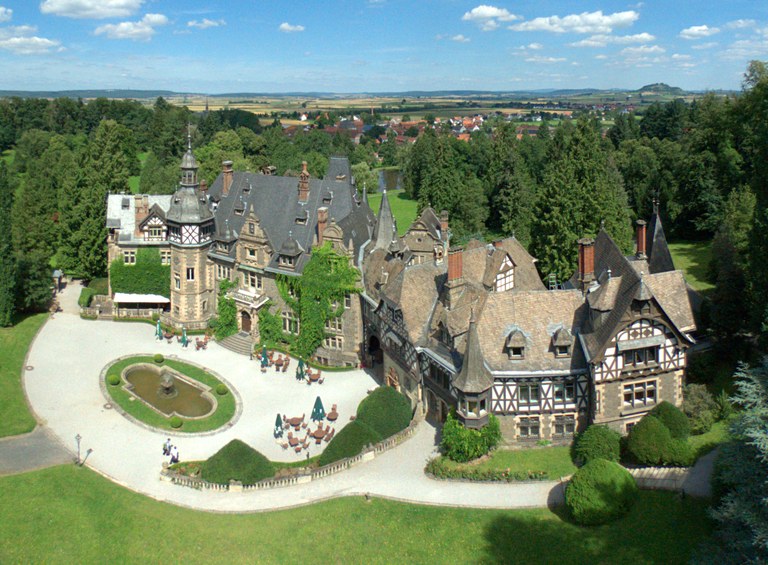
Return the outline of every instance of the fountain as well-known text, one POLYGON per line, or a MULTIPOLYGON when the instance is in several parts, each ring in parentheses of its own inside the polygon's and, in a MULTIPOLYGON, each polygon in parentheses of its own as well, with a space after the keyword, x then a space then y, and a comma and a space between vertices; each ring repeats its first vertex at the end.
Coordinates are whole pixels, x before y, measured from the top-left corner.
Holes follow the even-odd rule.
POLYGON ((178 390, 175 386, 173 376, 167 371, 163 371, 160 380, 160 385, 158 389, 158 393, 159 397, 166 399, 170 399, 175 398, 178 394, 178 390))
POLYGON ((216 400, 209 387, 184 376, 168 367, 158 367, 151 364, 139 363, 125 368, 123 372, 123 378, 126 383, 125 387, 132 395, 163 415, 169 417, 175 415, 187 418, 203 418, 214 412, 217 406, 216 400))

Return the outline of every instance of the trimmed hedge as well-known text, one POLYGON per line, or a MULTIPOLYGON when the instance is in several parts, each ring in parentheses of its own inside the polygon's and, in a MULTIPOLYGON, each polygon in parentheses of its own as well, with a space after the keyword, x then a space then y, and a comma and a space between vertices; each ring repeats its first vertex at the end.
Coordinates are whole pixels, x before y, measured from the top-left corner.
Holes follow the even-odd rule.
POLYGON ((272 463, 262 454, 240 440, 234 439, 227 444, 215 454, 201 464, 201 477, 208 482, 223 484, 228 484, 230 480, 237 480, 245 484, 253 484, 261 480, 273 477, 275 473, 275 469, 272 463))
POLYGON ((357 410, 357 420, 362 421, 385 439, 406 428, 410 423, 412 415, 411 405, 407 398, 392 387, 385 386, 377 388, 360 403, 357 410))
POLYGON ((83 287, 80 294, 78 301, 78 305, 84 308, 89 306, 95 294, 94 290, 88 287, 83 287))
POLYGON ((637 463, 647 465, 689 466, 693 462, 694 454, 687 442, 673 438, 669 429, 657 418, 649 413, 640 420, 632 429, 627 439, 627 453, 637 463))
POLYGON ((659 419, 667 428, 670 432, 673 438, 681 440, 687 439, 690 434, 690 423, 687 416, 678 408, 672 404, 666 401, 662 401, 648 413, 659 419))
POLYGON ((596 459, 604 459, 610 461, 618 462, 620 458, 620 445, 621 435, 617 432, 601 425, 590 425, 586 430, 575 438, 573 449, 573 459, 580 464, 584 464, 596 459))
POLYGON ((226 395, 229 391, 226 385, 222 383, 221 383, 216 386, 215 390, 217 394, 221 396, 226 395))
POLYGON ((583 466, 574 474, 566 488, 565 495, 566 505, 574 520, 581 525, 597 525, 606 523, 623 515, 631 508, 637 498, 638 490, 635 480, 627 470, 617 463, 601 459, 595 459, 583 466))
POLYGON ((375 444, 383 439, 380 434, 363 422, 359 420, 354 420, 348 424, 337 433, 320 456, 318 462, 321 467, 348 457, 352 457, 362 452, 362 449, 369 444, 375 444))

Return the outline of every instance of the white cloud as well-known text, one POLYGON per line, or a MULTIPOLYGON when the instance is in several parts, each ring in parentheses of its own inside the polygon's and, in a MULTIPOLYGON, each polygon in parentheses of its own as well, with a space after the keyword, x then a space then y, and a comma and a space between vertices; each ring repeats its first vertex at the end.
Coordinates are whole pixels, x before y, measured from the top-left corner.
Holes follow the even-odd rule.
POLYGON ((470 39, 461 34, 460 34, 450 37, 451 41, 463 43, 467 43, 470 42, 470 39))
POLYGON ((599 54, 601 55, 596 55, 594 58, 598 60, 604 60, 608 58, 608 56, 604 54, 599 54))
POLYGON ((539 43, 531 43, 527 45, 526 48, 532 50, 539 50, 543 48, 543 45, 539 43))
POLYGON ((559 33, 609 34, 616 28, 629 27, 639 18, 639 13, 634 11, 627 11, 604 15, 602 11, 595 12, 586 12, 579 14, 573 14, 562 17, 558 16, 540 17, 524 22, 510 26, 509 29, 516 31, 543 31, 559 33))
POLYGON ((660 54, 665 52, 665 49, 657 45, 647 46, 629 47, 622 49, 620 53, 625 56, 641 56, 653 54, 660 54))
POLYGON ((752 19, 737 19, 726 24, 725 27, 729 29, 742 29, 755 27, 758 23, 752 19))
POLYGON ((682 30, 679 35, 682 38, 692 40, 704 38, 719 33, 719 28, 713 27, 711 28, 706 25, 700 25, 696 26, 692 26, 682 30))
POLYGON ((156 32, 156 27, 168 24, 168 18, 161 14, 146 14, 141 20, 134 22, 123 22, 116 24, 108 24, 97 27, 94 33, 97 35, 105 35, 111 39, 128 39, 136 41, 148 41, 156 32))
POLYGON ((719 45, 717 42, 705 42, 707 43, 702 43, 694 45, 691 46, 692 49, 699 50, 710 49, 719 45))
POLYGON ((674 53, 676 54, 672 54, 671 58, 674 60, 679 61, 683 61, 692 59, 692 55, 674 53))
POLYGON ((526 62, 539 63, 553 63, 564 62, 568 59, 564 58, 554 57, 550 57, 535 55, 525 59, 526 62))
POLYGON ((720 53, 721 58, 729 60, 739 60, 743 61, 747 59, 751 59, 765 56, 768 51, 768 38, 756 38, 736 41, 720 53))
POLYGON ((33 35, 37 32, 36 26, 22 25, 20 26, 11 26, 0 28, 0 49, 4 49, 18 55, 30 55, 46 53, 55 48, 60 48, 60 42, 56 40, 52 40, 33 35))
POLYGON ((11 20, 12 16, 13 10, 5 7, 0 6, 0 22, 6 22, 11 20))
POLYGON ((282 22, 279 27, 279 31, 286 33, 303 32, 305 29, 305 27, 301 25, 293 25, 286 22, 282 22))
POLYGON ((521 17, 511 13, 506 9, 488 5, 479 5, 474 8, 463 15, 461 20, 474 22, 484 31, 492 31, 499 27, 499 22, 506 22, 518 20, 521 17))
POLYGON ((126 17, 135 13, 143 5, 144 0, 44 0, 40 5, 40 9, 43 14, 49 14, 73 18, 85 18, 100 19, 118 17, 126 17))
POLYGON ((212 20, 205 18, 200 21, 194 20, 187 22, 187 26, 196 28, 200 29, 204 29, 212 27, 217 27, 226 25, 226 21, 222 19, 216 20, 212 20))
POLYGON ((577 47, 605 47, 610 44, 619 44, 646 43, 656 40, 655 36, 645 32, 637 34, 620 36, 601 34, 593 35, 585 39, 570 44, 570 46, 577 47))

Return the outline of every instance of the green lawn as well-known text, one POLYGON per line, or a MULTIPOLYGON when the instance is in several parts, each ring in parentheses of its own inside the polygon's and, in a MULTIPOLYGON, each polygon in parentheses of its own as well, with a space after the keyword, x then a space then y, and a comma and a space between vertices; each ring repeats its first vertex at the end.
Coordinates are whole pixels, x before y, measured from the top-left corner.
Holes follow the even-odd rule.
POLYGON ((713 289, 715 285, 709 281, 709 267, 712 253, 711 246, 711 241, 695 241, 693 242, 684 242, 670 243, 669 247, 676 267, 684 272, 687 282, 695 289, 701 292, 705 295, 713 289))
MULTIPOLYGON (((157 428, 171 430, 170 419, 157 412, 142 402, 138 401, 121 386, 106 385, 109 395, 123 410, 135 418, 149 425, 157 428)), ((236 404, 233 394, 218 395, 214 392, 218 404, 215 412, 206 418, 195 420, 182 419, 183 423, 182 427, 172 431, 181 432, 200 432, 218 429, 232 419, 235 413, 236 404)), ((164 363, 177 371, 214 389, 222 382, 209 373, 199 368, 189 364, 173 360, 166 359, 164 363)), ((113 374, 120 376, 123 370, 130 365, 138 363, 147 363, 154 364, 152 357, 135 356, 114 363, 107 371, 105 375, 107 379, 113 374)))
POLYGON ((569 447, 565 446, 532 448, 516 450, 497 449, 489 457, 477 463, 456 463, 443 456, 443 461, 447 467, 459 469, 464 468, 468 469, 485 470, 509 470, 511 474, 520 473, 535 473, 545 471, 548 478, 553 479, 570 475, 577 470, 571 460, 569 447))
POLYGON ((688 437, 688 443, 695 450, 697 459, 724 443, 730 440, 729 427, 731 423, 730 420, 724 421, 716 422, 709 431, 703 434, 688 437))
MULTIPOLYGON (((403 190, 393 190, 387 192, 387 194, 394 217, 397 221, 398 231, 399 235, 403 235, 407 231, 411 223, 418 217, 418 202, 407 197, 403 190)), ((379 192, 368 195, 368 202, 374 213, 377 214, 381 203, 382 193, 379 192)))
POLYGON ((0 437, 16 435, 28 432, 35 428, 36 422, 28 408, 21 383, 21 371, 28 348, 37 331, 48 318, 48 314, 38 314, 24 318, 11 327, 7 328, 0 328, 0 416, 0 437))
POLYGON ((446 508, 413 505, 377 499, 367 502, 361 497, 338 499, 290 510, 240 515, 197 512, 162 503, 126 490, 84 467, 61 466, 25 474, 0 478, 0 507, 4 508, 0 532, 0 563, 17 563, 301 563, 312 561, 339 563, 571 563, 687 563, 696 546, 710 535, 705 502, 691 497, 681 500, 676 494, 651 491, 641 492, 638 502, 628 516, 610 525, 584 529, 566 521, 563 510, 531 509, 512 511, 446 508))

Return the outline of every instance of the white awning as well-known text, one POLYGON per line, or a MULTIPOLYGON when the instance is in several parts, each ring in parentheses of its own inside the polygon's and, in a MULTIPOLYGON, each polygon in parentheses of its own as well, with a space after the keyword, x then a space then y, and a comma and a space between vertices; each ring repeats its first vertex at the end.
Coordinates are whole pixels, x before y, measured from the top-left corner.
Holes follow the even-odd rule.
POLYGON ((113 301, 119 304, 140 304, 138 303, 147 304, 166 304, 171 303, 169 299, 163 296, 154 294, 139 294, 119 293, 115 293, 113 301))

